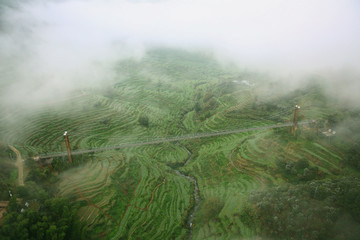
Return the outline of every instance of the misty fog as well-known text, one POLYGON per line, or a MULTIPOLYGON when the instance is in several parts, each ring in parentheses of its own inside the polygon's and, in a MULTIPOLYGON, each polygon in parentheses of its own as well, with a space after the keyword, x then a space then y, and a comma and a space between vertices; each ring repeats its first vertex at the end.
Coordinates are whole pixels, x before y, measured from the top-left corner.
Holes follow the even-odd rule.
POLYGON ((317 74, 321 76, 329 92, 351 102, 357 103, 356 93, 360 88, 359 68, 360 62, 360 2, 355 0, 334 0, 302 1, 276 0, 272 1, 202 0, 192 1, 156 0, 152 1, 78 0, 54 1, 31 0, 27 1, 0 1, 0 61, 1 65, 0 98, 1 105, 14 107, 35 105, 66 95, 76 89, 100 85, 115 78, 114 68, 118 60, 129 58, 138 60, 145 56, 147 50, 156 47, 172 47, 185 49, 191 51, 203 51, 211 54, 224 64, 234 63, 241 68, 249 68, 259 71, 268 71, 281 78, 282 82, 291 85, 298 85, 300 79, 309 74, 317 74))

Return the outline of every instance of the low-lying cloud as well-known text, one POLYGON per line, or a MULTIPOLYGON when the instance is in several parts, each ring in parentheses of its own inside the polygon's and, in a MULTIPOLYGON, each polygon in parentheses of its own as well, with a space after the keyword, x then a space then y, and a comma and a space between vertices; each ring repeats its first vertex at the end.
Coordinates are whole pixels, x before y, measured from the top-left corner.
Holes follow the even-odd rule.
MULTIPOLYGON (((41 102, 53 97, 66 94, 75 88, 89 86, 113 78, 113 67, 116 61, 129 57, 139 59, 146 54, 148 48, 162 46, 213 52, 220 60, 233 61, 240 66, 289 73, 298 73, 329 69, 342 69, 349 66, 355 69, 360 68, 360 3, 355 0, 319 0, 315 1, 279 0, 260 0, 256 1, 222 0, 207 1, 203 0, 163 1, 74 0, 54 1, 29 0, 13 2, 11 7, 2 2, 0 10, 0 40, 1 86, 5 86, 0 91, 2 103, 15 103, 20 104, 41 102)), ((355 75, 350 83, 349 88, 360 87, 359 80, 355 75)))

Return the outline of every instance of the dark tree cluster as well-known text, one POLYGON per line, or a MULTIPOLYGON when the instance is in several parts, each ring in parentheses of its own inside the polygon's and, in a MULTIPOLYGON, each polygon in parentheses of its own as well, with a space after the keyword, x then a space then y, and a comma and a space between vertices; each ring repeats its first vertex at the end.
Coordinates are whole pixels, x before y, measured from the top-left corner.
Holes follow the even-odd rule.
POLYGON ((53 172, 54 171, 59 172, 64 171, 70 168, 78 166, 88 161, 92 161, 94 158, 94 154, 92 153, 85 153, 87 154, 72 155, 72 162, 71 164, 68 160, 68 157, 62 158, 64 157, 60 157, 54 158, 51 164, 51 168, 53 172))
POLYGON ((19 186, 13 191, 13 195, 10 199, 9 205, 0 230, 0 239, 80 239, 86 238, 86 232, 84 227, 79 221, 76 213, 79 206, 72 203, 68 199, 53 197, 56 190, 56 185, 57 177, 52 173, 53 169, 50 165, 45 167, 40 168, 37 163, 30 159, 26 165, 30 170, 26 179, 25 186, 19 186))
POLYGON ((276 162, 277 170, 282 176, 286 178, 291 182, 295 183, 301 181, 308 181, 316 179, 320 179, 324 177, 324 173, 320 171, 319 171, 318 167, 312 167, 310 166, 308 161, 304 159, 302 159, 296 162, 291 161, 287 161, 283 159, 278 159, 276 162))
POLYGON ((0 172, 0 200, 8 200, 9 196, 9 192, 8 191, 13 188, 14 188, 14 180, 16 179, 16 175, 13 174, 16 173, 16 168, 12 162, 10 161, 9 154, 11 154, 11 150, 4 144, 0 142, 0 165, 1 163, 0 172))
POLYGON ((347 154, 346 158, 344 159, 344 163, 353 167, 358 170, 360 170, 360 144, 358 143, 356 143, 352 145, 348 151, 347 154))
POLYGON ((140 116, 138 120, 139 124, 145 127, 149 127, 149 118, 146 116, 140 116))
POLYGON ((59 240, 66 239, 86 239, 86 231, 77 219, 76 213, 76 209, 70 205, 69 201, 62 198, 54 198, 48 199, 37 209, 32 209, 29 207, 22 206, 16 202, 16 194, 11 198, 7 212, 2 225, 0 229, 0 239, 6 240, 15 239, 21 240, 30 239, 38 240, 43 239, 55 239, 59 240))
POLYGON ((254 222, 256 221, 260 223, 259 234, 264 236, 276 239, 358 239, 360 226, 360 179, 351 177, 330 180, 312 181, 304 184, 290 185, 272 188, 262 192, 255 192, 250 195, 249 199, 256 214, 249 214, 249 209, 242 214, 248 218, 254 216, 247 221, 254 222), (353 226, 350 230, 345 230, 340 227, 343 223, 344 219, 353 226))
POLYGON ((68 199, 55 197, 56 189, 56 183, 58 179, 53 173, 55 171, 60 171, 82 163, 82 158, 74 156, 72 165, 60 158, 52 161, 53 165, 43 165, 36 162, 32 159, 26 160, 26 167, 30 169, 25 182, 25 186, 17 186, 15 190, 11 189, 13 194, 10 200, 7 212, 3 219, 2 226, 0 229, 0 239, 85 239, 87 235, 84 225, 78 220, 77 209, 80 207, 68 199))

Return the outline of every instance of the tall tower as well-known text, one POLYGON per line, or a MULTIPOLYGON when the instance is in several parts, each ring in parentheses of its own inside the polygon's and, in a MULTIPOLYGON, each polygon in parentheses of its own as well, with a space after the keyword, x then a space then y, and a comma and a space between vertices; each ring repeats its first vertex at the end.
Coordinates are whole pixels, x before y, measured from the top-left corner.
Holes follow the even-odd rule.
POLYGON ((68 154, 69 162, 72 163, 71 150, 70 144, 67 132, 66 130, 64 133, 65 144, 67 149, 68 154))
POLYGON ((295 134, 296 129, 297 131, 298 125, 298 120, 300 108, 300 106, 296 105, 294 111, 293 126, 292 124, 291 132, 294 136, 295 134))

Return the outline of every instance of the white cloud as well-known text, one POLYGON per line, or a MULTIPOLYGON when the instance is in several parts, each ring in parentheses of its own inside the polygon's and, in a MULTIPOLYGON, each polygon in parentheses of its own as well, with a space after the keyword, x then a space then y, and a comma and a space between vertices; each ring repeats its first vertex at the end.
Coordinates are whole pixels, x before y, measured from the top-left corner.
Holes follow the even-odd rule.
POLYGON ((118 59, 129 57, 142 57, 147 48, 154 46, 170 46, 194 49, 204 49, 214 51, 219 58, 231 59, 243 66, 286 71, 300 71, 328 67, 334 68, 351 65, 359 68, 360 58, 360 4, 355 0, 301 0, 259 0, 255 1, 235 0, 130 1, 104 0, 68 0, 66 1, 30 1, 23 3, 18 9, 9 9, 3 13, 2 20, 6 27, 0 38, 0 61, 10 62, 13 67, 10 71, 14 71, 14 83, 17 89, 26 86, 22 91, 26 96, 30 92, 42 95, 50 89, 56 92, 55 88, 62 88, 65 92, 73 87, 100 81, 112 77, 111 66, 118 59))

